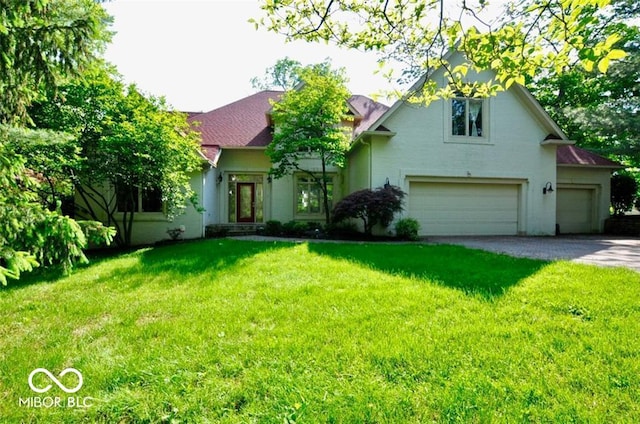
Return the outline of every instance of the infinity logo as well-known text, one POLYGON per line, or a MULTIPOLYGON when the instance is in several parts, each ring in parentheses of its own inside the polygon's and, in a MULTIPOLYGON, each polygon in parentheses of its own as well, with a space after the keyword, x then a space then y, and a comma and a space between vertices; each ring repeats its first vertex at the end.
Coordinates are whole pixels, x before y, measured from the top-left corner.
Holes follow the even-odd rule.
POLYGON ((48 391, 52 388, 52 385, 50 384, 43 388, 39 388, 33 385, 33 378, 36 374, 41 373, 45 374, 51 381, 57 385, 60 389, 69 394, 77 392, 82 387, 83 383, 83 378, 81 373, 77 370, 73 368, 69 368, 65 369, 60 373, 58 377, 61 378, 65 375, 69 373, 73 373, 77 376, 79 381, 77 386, 70 389, 65 386, 52 374, 47 369, 41 368, 37 368, 31 372, 28 378, 28 383, 31 389, 35 392, 40 393, 44 393, 48 391))

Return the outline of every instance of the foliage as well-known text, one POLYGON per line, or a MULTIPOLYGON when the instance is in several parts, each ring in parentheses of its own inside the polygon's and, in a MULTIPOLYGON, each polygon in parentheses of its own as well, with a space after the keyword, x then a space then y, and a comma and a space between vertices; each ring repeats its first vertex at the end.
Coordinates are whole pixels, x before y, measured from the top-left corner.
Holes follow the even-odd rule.
POLYGON ((300 82, 299 76, 299 72, 302 68, 301 62, 286 57, 285 58, 278 60, 274 66, 270 67, 265 70, 265 76, 261 79, 257 77, 252 78, 251 80, 252 88, 260 90, 266 90, 279 89, 285 91, 294 89, 296 85, 300 82))
MULTIPOLYGON (((399 81, 412 81, 434 69, 445 66, 450 82, 460 91, 484 96, 493 94, 515 83, 524 85, 526 78, 532 78, 545 69, 563 70, 577 61, 588 71, 595 70, 605 72, 611 62, 624 57, 625 52, 615 47, 620 38, 608 20, 616 12, 607 0, 570 0, 566 1, 532 0, 508 3, 499 20, 491 20, 483 15, 490 10, 487 1, 467 2, 454 6, 442 0, 427 2, 415 0, 380 1, 352 0, 338 2, 322 0, 299 0, 277 1, 264 0, 260 5, 266 16, 251 20, 255 25, 283 35, 289 40, 325 41, 349 48, 377 51, 383 70, 388 62, 400 63, 403 68, 399 81), (497 77, 486 83, 465 82, 469 70, 493 70, 497 77), (453 68, 449 64, 447 52, 458 49, 464 53, 469 61, 453 68)), ((450 97, 454 91, 449 86, 439 87, 435 84, 425 83, 415 99, 427 102, 440 97, 450 97)))
POLYGON ((631 211, 635 202, 638 190, 638 184, 636 180, 633 176, 626 174, 616 174, 611 179, 611 201, 614 211, 614 215, 618 216, 622 215, 626 212, 631 211))
MULTIPOLYGON (((29 271, 37 266, 60 265, 67 272, 77 263, 87 262, 82 249, 87 246, 87 238, 82 226, 71 218, 61 215, 57 209, 49 210, 42 203, 37 193, 41 183, 37 174, 27 168, 25 159, 16 152, 15 146, 28 146, 27 140, 45 141, 50 136, 54 144, 58 139, 59 134, 50 132, 0 127, 0 159, 2 166, 0 177, 0 235, 0 283, 7 284, 7 278, 18 279, 22 271, 29 271)), ((109 243, 113 236, 111 230, 96 223, 86 222, 84 226, 94 243, 109 243)))
POLYGON ((340 222, 333 222, 325 226, 325 231, 329 238, 333 239, 342 240, 355 240, 362 239, 362 235, 360 232, 356 223, 351 221, 342 221, 340 222))
POLYGON ((419 236, 420 224, 416 219, 412 218, 404 218, 397 221, 395 225, 395 231, 398 238, 406 240, 415 241, 419 240, 419 236))
POLYGON ((80 148, 76 139, 72 136, 62 132, 47 130, 34 131, 23 128, 14 128, 8 128, 9 134, 9 142, 8 146, 24 159, 26 168, 34 175, 32 189, 38 196, 43 207, 53 211, 59 208, 63 199, 73 195, 74 190, 72 176, 81 166, 80 148))
MULTIPOLYGON (((628 52, 628 56, 621 60, 611 64, 609 71, 603 75, 577 68, 563 73, 546 73, 535 79, 530 86, 532 92, 553 118, 578 145, 610 157, 631 167, 640 167, 640 127, 637 122, 640 109, 640 82, 637 77, 640 72, 640 29, 619 22, 617 32, 621 38, 619 44, 628 52)), ((618 14, 615 20, 636 18, 640 17, 640 12, 636 5, 616 2, 618 14)))
POLYGON ((303 237, 311 230, 307 222, 291 220, 287 222, 282 225, 282 235, 289 237, 303 237))
POLYGON ((265 224, 264 231, 264 235, 269 236, 281 236, 283 233, 283 226, 281 222, 277 220, 268 220, 265 224))
POLYGON ((199 136, 186 121, 186 115, 170 110, 163 99, 142 95, 134 85, 126 87, 112 71, 97 68, 62 86, 55 92, 49 93, 48 99, 35 105, 31 113, 38 127, 68 132, 76 136, 83 155, 82 165, 73 177, 73 183, 82 201, 80 215, 96 220, 105 220, 107 225, 117 227, 116 242, 120 245, 130 245, 135 212, 132 207, 118 213, 115 187, 135 197, 138 191, 161 190, 163 207, 169 221, 182 212, 189 203, 196 205, 197 200, 190 184, 191 174, 199 169, 201 162, 199 151, 199 136))
POLYGON ((297 171, 305 173, 322 189, 323 201, 326 223, 330 222, 329 198, 328 187, 330 179, 327 175, 327 166, 343 167, 345 163, 350 141, 350 128, 342 123, 350 121, 347 102, 350 95, 345 85, 344 71, 332 71, 324 64, 303 68, 299 73, 302 84, 298 89, 287 91, 279 102, 274 103, 272 115, 275 125, 272 142, 267 148, 266 153, 273 164, 270 173, 277 179, 297 171), (321 167, 318 172, 313 161, 308 159, 319 159, 321 167))
POLYGON ((79 423, 204 422, 284 422, 296 410, 301 422, 316 423, 525 422, 564 423, 640 422, 640 406, 638 402, 640 337, 639 274, 630 270, 597 267, 565 261, 549 263, 445 245, 412 244, 251 242, 234 240, 203 240, 113 255, 47 285, 52 277, 31 277, 11 290, 0 290, 0 306, 8 328, 0 333, 3 372, 2 389, 6 400, 29 396, 26 378, 39 363, 55 374, 70 366, 80 370, 86 383, 75 396, 94 398, 90 408, 17 408, 15 402, 0 402, 0 414, 5 422, 79 423))
POLYGON ((27 108, 31 102, 39 96, 41 87, 55 87, 63 78, 75 73, 93 61, 110 37, 107 27, 110 19, 100 4, 92 0, 40 0, 34 1, 12 0, 0 0, 0 61, 0 123, 14 123, 27 121, 27 108))
POLYGON ((366 189, 360 190, 352 193, 340 200, 333 209, 333 222, 340 222, 351 218, 362 219, 365 234, 371 235, 373 227, 378 224, 387 227, 392 221, 395 213, 402 211, 402 204, 405 193, 398 187, 390 185, 385 185, 374 190, 366 189))

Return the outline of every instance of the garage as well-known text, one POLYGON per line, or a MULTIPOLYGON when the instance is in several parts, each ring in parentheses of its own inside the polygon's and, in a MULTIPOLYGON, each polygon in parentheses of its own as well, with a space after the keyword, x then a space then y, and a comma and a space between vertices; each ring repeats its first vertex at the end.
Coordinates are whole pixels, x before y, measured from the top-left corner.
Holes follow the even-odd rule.
POLYGON ((590 188, 558 187, 556 201, 556 220, 561 234, 569 234, 590 233, 594 232, 594 210, 595 190, 590 188))
POLYGON ((410 216, 418 220, 421 226, 421 234, 426 235, 516 235, 518 231, 519 191, 521 185, 495 182, 462 183, 458 182, 411 182, 409 186, 409 204, 408 211, 410 216))

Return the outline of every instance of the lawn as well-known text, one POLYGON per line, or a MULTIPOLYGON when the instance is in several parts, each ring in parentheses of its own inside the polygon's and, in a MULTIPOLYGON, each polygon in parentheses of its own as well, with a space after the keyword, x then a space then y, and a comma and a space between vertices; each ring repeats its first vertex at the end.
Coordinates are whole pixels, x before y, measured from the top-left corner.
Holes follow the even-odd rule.
POLYGON ((66 277, 39 276, 0 290, 0 306, 6 323, 0 327, 0 418, 1 422, 208 423, 236 423, 331 422, 340 423, 511 422, 640 422, 640 274, 626 269, 608 269, 565 262, 548 262, 514 258, 459 247, 406 244, 302 244, 236 241, 223 239, 192 242, 142 250, 98 260, 66 277), (36 387, 53 386, 41 395, 31 390, 27 379, 35 368, 47 368, 68 388, 78 384, 77 376, 57 374, 70 366, 82 372, 83 386, 75 394, 66 394, 41 372, 32 379, 36 387), (38 407, 27 403, 36 396, 44 403, 60 400, 60 406, 38 407))

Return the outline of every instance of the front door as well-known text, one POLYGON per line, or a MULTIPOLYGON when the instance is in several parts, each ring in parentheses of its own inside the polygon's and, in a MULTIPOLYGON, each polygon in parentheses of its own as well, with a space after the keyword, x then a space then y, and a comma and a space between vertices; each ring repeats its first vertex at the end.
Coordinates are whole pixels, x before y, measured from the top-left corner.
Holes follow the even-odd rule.
POLYGON ((237 203, 236 208, 237 218, 237 222, 255 222, 255 183, 251 182, 239 182, 237 185, 237 194, 236 199, 237 203))

